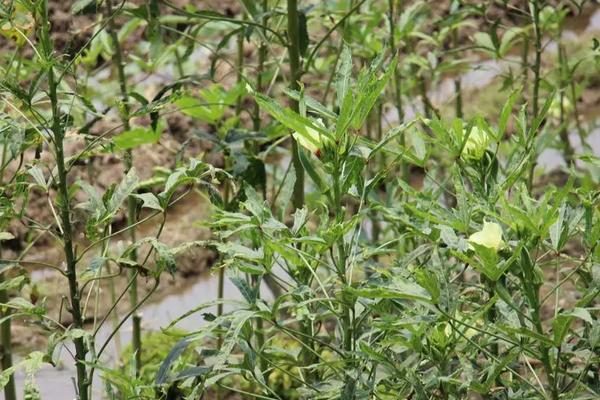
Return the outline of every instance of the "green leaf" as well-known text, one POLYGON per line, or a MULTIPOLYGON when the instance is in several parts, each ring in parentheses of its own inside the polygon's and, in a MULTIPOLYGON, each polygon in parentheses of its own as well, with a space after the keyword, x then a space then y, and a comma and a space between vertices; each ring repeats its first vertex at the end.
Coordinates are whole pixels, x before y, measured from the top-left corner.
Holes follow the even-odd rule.
POLYGON ((41 169, 37 166, 32 166, 28 171, 28 172, 34 179, 36 183, 37 184, 41 187, 46 190, 47 188, 47 184, 43 173, 41 169))
POLYGON ((500 278, 504 271, 499 268, 499 258, 496 250, 476 243, 470 242, 470 244, 474 249, 479 259, 480 263, 473 265, 476 269, 480 270, 487 278, 493 281, 496 281, 500 278))
POLYGON ((555 347, 556 345, 558 348, 566 336, 569 330, 572 323, 575 319, 574 317, 562 314, 558 314, 554 319, 552 323, 553 329, 553 338, 555 347))
POLYGON ((476 45, 480 47, 484 50, 491 53, 495 54, 496 52, 495 46, 491 37, 489 33, 483 32, 476 32, 473 36, 476 45))
POLYGON ((576 307, 570 312, 563 313, 563 315, 566 315, 578 318, 590 324, 594 324, 594 320, 592 317, 590 313, 587 309, 578 307, 576 307))
POLYGON ((261 199, 255 189, 249 185, 245 185, 244 191, 246 195, 246 200, 243 204, 245 208, 261 222, 266 218, 264 202, 262 198, 261 199))
POLYGON ((432 298, 426 290, 417 284, 406 282, 395 282, 393 286, 388 287, 376 286, 357 288, 347 287, 346 290, 358 297, 377 299, 400 299, 415 300, 430 303, 432 302, 432 298))
POLYGON ((519 327, 519 328, 508 326, 503 326, 502 329, 507 332, 516 334, 524 336, 534 340, 535 341, 549 346, 553 346, 554 344, 553 340, 546 336, 527 328, 519 327))
POLYGON ((108 259, 105 257, 96 257, 91 260, 89 267, 89 270, 94 271, 96 271, 103 267, 106 263, 108 259))
POLYGON ((199 377, 207 375, 212 369, 211 367, 203 366, 198 366, 194 367, 188 368, 182 371, 177 374, 173 381, 178 381, 193 377, 199 377))
POLYGON ((254 0, 241 0, 242 3, 246 9, 246 10, 255 21, 257 20, 257 16, 259 15, 259 11, 257 7, 257 2, 254 0))
POLYGON ((85 337, 85 336, 89 334, 85 331, 86 330, 74 328, 67 331, 66 336, 72 339, 77 339, 85 337))
POLYGON ((0 242, 2 241, 11 240, 15 238, 15 237, 12 233, 8 232, 0 232, 0 242))
POLYGON ((301 95, 299 91, 294 90, 286 88, 284 91, 287 95, 297 101, 300 101, 301 96, 304 100, 306 106, 311 110, 321 116, 331 119, 335 119, 337 116, 336 114, 318 101, 312 97, 305 94, 301 95))
POLYGON ((165 243, 159 242, 156 240, 152 240, 151 242, 157 254, 157 265, 159 269, 156 274, 159 274, 165 270, 172 275, 176 272, 176 262, 171 247, 167 246, 165 243))
POLYGON ((106 212, 106 208, 103 201, 101 197, 93 186, 88 183, 84 181, 78 181, 79 186, 87 196, 88 200, 84 203, 77 206, 90 212, 92 216, 96 218, 100 218, 106 212))
POLYGON ((519 35, 523 30, 522 28, 518 27, 511 27, 503 34, 501 42, 498 51, 500 57, 504 57, 508 52, 510 50, 513 39, 519 35))
POLYGON ((292 234, 297 235, 301 229, 305 226, 308 220, 308 211, 305 207, 300 209, 296 209, 293 216, 294 216, 294 221, 292 229, 292 234))
POLYGON ((261 249, 255 250, 249 248, 238 243, 232 243, 229 242, 225 243, 221 243, 216 246, 219 252, 226 254, 233 258, 238 258, 250 261, 259 261, 263 259, 263 252, 261 249))
POLYGON ((11 378, 17 369, 15 365, 4 370, 0 373, 0 388, 4 388, 9 382, 11 378))
MULTIPOLYGON (((374 60, 367 72, 363 72, 363 79, 360 78, 355 90, 356 97, 352 115, 351 124, 352 128, 359 129, 363 124, 366 118, 392 75, 395 71, 398 60, 395 56, 387 67, 385 72, 382 77, 377 78, 383 59, 382 55, 374 60)), ((343 127, 343 132, 347 127, 343 127)))
POLYGON ((190 343, 189 339, 183 339, 174 346, 160 366, 155 379, 156 384, 159 385, 165 384, 168 380, 168 377, 170 369, 175 360, 186 350, 190 343))
POLYGON ((352 67, 352 55, 349 47, 344 43, 338 67, 336 71, 334 87, 335 87, 337 96, 336 99, 336 103, 339 109, 342 110, 344 105, 344 98, 345 100, 350 87, 352 67))
POLYGON ((285 214, 286 209, 292 199, 294 187, 296 180, 296 175, 294 166, 290 163, 290 167, 284 180, 281 184, 281 186, 279 189, 279 195, 277 199, 276 205, 278 210, 281 217, 285 214))
POLYGON ((310 177, 320 190, 323 193, 327 193, 329 190, 324 178, 324 171, 315 165, 306 155, 306 154, 300 146, 298 146, 298 151, 300 160, 305 170, 310 177))
POLYGON ((117 187, 115 191, 109 201, 107 211, 110 215, 115 212, 120 208, 122 204, 130 194, 134 192, 139 181, 135 169, 131 168, 127 174, 117 187))
POLYGON ((250 286, 247 281, 243 277, 237 276, 228 277, 232 283, 236 286, 244 298, 248 303, 253 304, 256 302, 257 296, 256 292, 250 286))
POLYGON ((440 287, 440 283, 436 274, 432 271, 423 268, 415 271, 415 279, 421 287, 425 288, 431 296, 432 303, 437 304, 439 301, 441 292, 440 287))
POLYGON ((418 130, 411 130, 411 136, 405 135, 410 138, 410 151, 407 150, 406 146, 398 146, 400 151, 400 155, 406 160, 411 163, 419 166, 424 167, 429 157, 430 152, 427 144, 426 140, 428 140, 426 136, 418 130))
POLYGON ((95 1, 96 0, 76 0, 71 6, 71 11, 73 14, 77 14, 83 10, 95 1))
POLYGON ((0 283, 0 290, 11 290, 15 289, 20 290, 27 282, 28 284, 28 279, 25 275, 20 275, 15 277, 8 280, 5 280, 0 283))
POLYGON ((310 142, 318 146, 320 143, 315 142, 314 135, 308 130, 310 129, 316 131, 330 139, 332 139, 330 132, 318 124, 314 124, 309 118, 300 115, 288 108, 283 108, 271 99, 258 93, 254 93, 254 96, 258 104, 274 118, 288 128, 296 132, 310 142))
POLYGON ((496 140, 500 141, 503 137, 508 123, 508 120, 513 110, 516 99, 520 96, 521 92, 520 90, 514 90, 510 95, 508 99, 504 105, 502 109, 498 124, 498 130, 496 140))
POLYGON ((155 131, 150 128, 139 127, 122 133, 114 137, 113 140, 117 148, 122 150, 131 149, 146 144, 153 144, 158 142, 162 133, 160 127, 155 131))
POLYGON ((542 107, 539 112, 538 116, 534 120, 530 129, 530 132, 536 133, 534 135, 530 135, 531 139, 532 138, 536 137, 538 130, 542 124, 554 100, 556 92, 554 91, 548 95, 542 107))
POLYGON ((139 194, 135 194, 131 195, 136 198, 137 198, 143 202, 142 207, 144 208, 148 208, 160 211, 164 211, 163 207, 161 206, 157 197, 152 193, 141 193, 139 194))
POLYGON ((560 239, 563 237, 563 232, 565 228, 565 222, 566 204, 562 203, 564 204, 560 207, 557 220, 551 225, 549 230, 551 242, 555 251, 560 251, 564 241, 560 239))
POLYGON ((193 97, 186 96, 179 99, 174 104, 179 107, 181 112, 184 114, 197 119, 211 123, 214 123, 220 119, 223 114, 220 108, 214 105, 210 108, 205 101, 203 102, 193 97))

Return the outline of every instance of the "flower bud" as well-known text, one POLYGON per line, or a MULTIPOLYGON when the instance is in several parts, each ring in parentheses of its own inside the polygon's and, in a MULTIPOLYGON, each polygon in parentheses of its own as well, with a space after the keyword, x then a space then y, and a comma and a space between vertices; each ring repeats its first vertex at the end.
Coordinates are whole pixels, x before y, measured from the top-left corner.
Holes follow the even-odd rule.
MULTIPOLYGON (((491 141, 490 136, 483 130, 475 126, 471 130, 462 152, 461 154, 461 158, 466 161, 471 160, 480 160, 484 155, 491 141)), ((466 131, 462 134, 466 135, 468 133, 466 131)))

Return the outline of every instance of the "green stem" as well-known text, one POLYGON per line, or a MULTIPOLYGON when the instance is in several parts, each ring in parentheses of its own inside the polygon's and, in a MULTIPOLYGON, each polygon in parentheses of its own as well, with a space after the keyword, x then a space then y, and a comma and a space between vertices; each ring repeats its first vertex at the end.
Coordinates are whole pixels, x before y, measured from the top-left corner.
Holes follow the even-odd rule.
MULTIPOLYGON (((0 326, 0 360, 2 371, 5 371, 11 369, 13 365, 12 356, 12 343, 11 318, 9 318, 11 311, 9 307, 3 307, 0 311, 0 318, 4 319, 0 326)), ((5 400, 16 400, 16 388, 13 373, 8 377, 8 381, 4 387, 4 394, 5 400)), ((2 145, 2 159, 0 165, 4 167, 6 160, 8 147, 6 141, 2 145)), ((7 290, 0 290, 0 304, 6 304, 9 300, 9 298, 7 290)), ((0 172, 0 188, 3 184, 4 168, 0 172)), ((0 273, 0 286, 5 280, 4 274, 0 273)), ((1 241, 0 244, 0 260, 2 257, 2 252, 1 241)))
MULTIPOLYGON (((484 278, 484 283, 487 289, 489 299, 492 299, 494 297, 496 289, 496 282, 484 278)), ((495 306, 493 303, 487 311, 487 318, 491 326, 495 326, 497 317, 495 306)), ((498 356, 499 350, 498 341, 493 341, 491 345, 490 352, 493 356, 498 356)))
POLYGON ((529 53, 529 34, 524 34, 523 38, 521 62, 522 74, 522 85, 524 94, 528 93, 528 86, 529 64, 529 59, 528 61, 529 53))
MULTIPOLYGON (((394 4, 395 0, 388 0, 388 9, 389 37, 389 42, 390 50, 391 54, 395 54, 397 50, 395 41, 396 25, 395 20, 396 12, 394 8, 394 4)), ((404 119, 404 113, 402 100, 401 93, 401 75, 397 66, 394 76, 394 86, 395 92, 394 94, 395 104, 398 114, 399 123, 402 123, 404 119)), ((400 11, 403 3, 399 0, 399 7, 400 11)))
MULTIPOLYGON (((321 103, 326 104, 327 99, 337 70, 338 65, 343 49, 346 44, 347 40, 347 32, 346 25, 347 19, 343 17, 343 21, 339 24, 339 28, 341 37, 336 54, 336 57, 334 62, 330 69, 329 77, 327 81, 321 103)), ((353 12, 355 5, 354 6, 355 0, 351 0, 349 4, 349 12, 345 15, 349 16, 353 12)))
MULTIPOLYGON (((243 80, 244 64, 244 41, 245 29, 241 29, 241 30, 237 36, 237 84, 241 84, 243 80)), ((237 99, 235 112, 237 117, 239 118, 242 108, 242 103, 243 97, 239 96, 237 99)))
MULTIPOLYGON (((287 0, 287 15, 288 49, 290 68, 290 89, 295 90, 300 90, 301 69, 300 60, 299 29, 299 21, 297 0, 287 0)), ((300 159, 299 152, 300 150, 295 139, 291 135, 292 149, 292 160, 296 174, 296 179, 293 192, 293 205, 296 209, 304 207, 304 169, 300 159)), ((299 107, 297 100, 291 100, 291 108, 298 113, 299 107)))
POLYGON ((581 125, 581 121, 579 109, 577 102, 577 96, 576 89, 577 81, 571 75, 571 79, 568 79, 569 83, 569 87, 571 96, 571 100, 573 107, 573 111, 575 123, 578 132, 580 137, 583 138, 585 134, 585 131, 581 125))
MULTIPOLYGON (((541 346, 541 361, 543 365, 550 388, 552 400, 559 400, 559 392, 556 383, 556 376, 553 372, 553 368, 550 359, 550 349, 547 345, 543 344, 541 346)), ((533 312, 533 320, 537 333, 542 336, 546 336, 541 323, 539 299, 538 300, 538 304, 535 305, 533 312)), ((539 297, 539 290, 538 295, 539 297)))
MULTIPOLYGON (((262 39, 258 51, 258 63, 256 83, 256 89, 258 93, 263 93, 264 90, 263 85, 263 77, 267 55, 267 45, 262 39)), ((259 131, 261 127, 260 108, 256 101, 255 104, 253 119, 253 131, 259 131)), ((268 22, 268 0, 263 0, 262 5, 262 10, 263 14, 262 21, 262 25, 266 27, 268 22)), ((267 30, 263 28, 263 37, 266 38, 267 30)))
MULTIPOLYGON (((455 96, 455 113, 457 118, 463 118, 463 103, 462 94, 461 75, 459 74, 454 78, 455 96)), ((458 29, 454 29, 452 38, 454 48, 458 48, 459 46, 458 29)))
MULTIPOLYGON (((353 313, 355 305, 354 299, 349 302, 342 302, 344 308, 341 320, 343 326, 341 327, 343 340, 343 346, 347 371, 352 371, 355 366, 355 359, 354 355, 355 341, 354 322, 353 313)), ((343 183, 340 179, 340 172, 342 168, 340 156, 336 155, 335 165, 333 177, 333 200, 332 209, 335 211, 336 223, 341 225, 345 216, 345 211, 342 202, 342 187, 343 183)), ((339 278, 344 286, 352 283, 348 282, 346 269, 347 255, 343 234, 341 234, 337 241, 337 257, 336 266, 339 278)), ((345 386, 353 385, 352 381, 348 380, 345 386)), ((353 390, 352 398, 354 398, 353 390)))
MULTIPOLYGON (((398 0, 398 12, 395 11, 394 4, 395 0, 388 0, 388 9, 389 39, 390 52, 393 56, 397 51, 395 39, 396 29, 396 25, 395 18, 396 14, 401 15, 402 7, 402 0, 398 0)), ((398 123, 404 123, 404 112, 402 98, 402 77, 400 71, 400 66, 398 65, 394 74, 394 99, 398 117, 398 123)), ((409 165, 405 162, 401 162, 401 175, 406 182, 409 178, 409 165)), ((405 145, 405 135, 400 135, 400 143, 403 148, 405 145)))
POLYGON ((565 92, 567 88, 567 80, 568 68, 564 45, 562 43, 562 28, 559 35, 559 47, 558 47, 560 82, 559 80, 560 90, 559 98, 560 102, 560 122, 559 133, 563 147, 563 152, 565 160, 569 165, 573 165, 573 150, 570 144, 568 134, 564 103, 566 97, 565 92))
MULTIPOLYGON (((224 297, 224 287, 225 271, 224 267, 220 267, 218 273, 218 278, 217 299, 222 300, 224 297)), ((230 186, 226 181, 224 190, 223 199, 224 208, 227 210, 229 206, 230 196, 230 186)), ((217 316, 223 316, 223 305, 220 301, 217 306, 217 316)), ((228 156, 226 153, 225 158, 225 170, 228 170, 230 166, 229 165, 228 156)), ((222 335, 219 334, 218 339, 218 346, 220 347, 223 341, 222 335)))
MULTIPOLYGON (((0 341, 1 351, 0 353, 2 370, 5 371, 13 367, 12 354, 12 340, 11 329, 10 308, 4 306, 0 313, 0 317, 4 320, 0 325, 0 341)), ((17 400, 16 391, 14 378, 13 374, 11 374, 8 381, 4 387, 4 394, 5 400, 17 400)), ((4 304, 8 302, 9 298, 6 290, 0 290, 0 304, 4 304)), ((4 283, 4 274, 0 274, 0 284, 4 283)))
MULTIPOLYGON (((299 90, 302 71, 300 61, 300 46, 299 25, 298 0, 287 0, 287 20, 288 50, 290 69, 290 89, 295 90, 299 90)), ((296 180, 294 184, 292 202, 295 209, 303 208, 304 204, 304 169, 300 159, 300 149, 295 139, 291 135, 291 141, 292 161, 296 175, 296 180)), ((312 322, 309 320, 301 324, 301 328, 311 339, 313 335, 312 328, 312 322)), ((305 351, 302 356, 303 364, 307 366, 312 364, 314 359, 313 355, 309 352, 305 351)), ((292 99, 290 105, 293 111, 299 112, 299 106, 298 101, 292 99)), ((312 338, 307 345, 312 349, 314 344, 312 338)), ((310 66, 310 62, 306 65, 310 66)))
MULTIPOLYGON (((220 268, 219 270, 218 279, 217 298, 219 299, 223 299, 224 295, 224 268, 220 268)), ((217 306, 217 316, 219 316, 223 315, 223 305, 224 304, 220 303, 217 306)), ((219 345, 222 344, 222 337, 220 334, 218 340, 219 345)))
MULTIPOLYGON (((48 7, 47 0, 44 0, 41 8, 40 41, 43 45, 43 49, 48 83, 48 95, 51 107, 51 118, 52 124, 51 128, 56 159, 57 179, 61 226, 59 228, 59 233, 62 239, 66 265, 66 271, 64 275, 67 277, 69 289, 69 310, 73 319, 73 328, 82 330, 84 328, 76 267, 77 263, 72 239, 73 231, 70 211, 71 209, 67 172, 65 165, 64 143, 65 133, 59 106, 57 91, 58 84, 54 72, 54 52, 52 39, 50 35, 50 21, 48 15, 48 7)), ((89 386, 86 374, 86 356, 89 350, 83 337, 78 337, 73 339, 75 354, 77 396, 79 400, 89 400, 88 388, 89 386)))
MULTIPOLYGON (((56 156, 58 180, 58 193, 60 197, 60 209, 62 228, 62 237, 67 269, 66 273, 69 289, 70 309, 73 319, 73 326, 77 329, 83 329, 83 320, 81 312, 81 307, 76 268, 76 261, 72 239, 72 225, 70 211, 70 201, 67 177, 67 171, 65 167, 64 140, 65 135, 61 121, 57 95, 57 85, 52 64, 47 70, 48 76, 49 95, 52 111, 52 130, 56 156)), ((88 400, 88 382, 86 376, 86 357, 88 349, 83 337, 74 338, 77 378, 78 400, 88 400)), ((47 25, 44 30, 49 39, 49 30, 47 25)), ((50 24, 45 20, 46 25, 50 24)))
MULTIPOLYGON (((372 236, 371 241, 374 246, 378 246, 381 232, 381 225, 377 211, 373 210, 369 212, 372 225, 372 236)), ((377 108, 377 134, 376 141, 379 142, 383 139, 383 102, 379 101, 377 108)), ((376 160, 375 169, 383 170, 386 166, 385 152, 382 152, 376 160)), ((375 197, 379 197, 379 188, 376 188, 373 193, 375 197)), ((379 262, 379 257, 376 253, 373 257, 375 263, 379 262)), ((366 271, 369 276, 372 273, 370 268, 366 271)), ((371 173, 376 174, 378 170, 376 170, 371 173)))
MULTIPOLYGON (((217 294, 217 299, 221 301, 224 297, 225 270, 224 266, 220 266, 218 273, 217 294)), ((223 200, 224 208, 227 210, 229 206, 230 196, 230 187, 228 183, 229 182, 225 182, 224 192, 223 196, 223 200)), ((217 304, 217 316, 220 317, 223 315, 224 309, 222 301, 217 304)), ((222 395, 220 386, 216 386, 215 391, 215 396, 217 400, 221 400, 222 395)), ((221 348, 223 341, 223 337, 222 333, 219 333, 217 339, 217 348, 221 348)), ((229 170, 230 167, 229 163, 228 154, 225 154, 225 170, 229 170)), ((221 253, 220 258, 222 262, 223 256, 221 253)))
MULTIPOLYGON (((539 92, 541 77, 541 69, 542 41, 542 35, 539 23, 540 10, 539 5, 539 0, 532 0, 532 19, 534 28, 535 50, 535 57, 534 64, 532 68, 533 72, 533 87, 532 110, 532 122, 538 117, 539 111, 539 92)), ((530 191, 533 186, 533 179, 535 168, 537 161, 534 159, 531 163, 527 184, 530 191)), ((531 135, 537 135, 537 132, 532 132, 531 135)))
MULTIPOLYGON (((106 0, 106 6, 107 18, 109 19, 107 27, 114 49, 114 62, 117 69, 121 99, 123 106, 121 118, 125 131, 131 130, 130 121, 130 111, 127 82, 124 70, 123 57, 123 53, 120 44, 114 19, 112 0, 106 0)), ((141 314, 137 312, 132 315, 132 343, 136 364, 136 374, 139 375, 141 369, 142 363, 141 355, 142 351, 141 328, 141 314)), ((127 200, 127 223, 131 228, 129 231, 131 243, 135 243, 136 239, 136 229, 131 225, 135 225, 137 210, 136 200, 133 196, 129 196, 127 200)), ((133 268, 130 275, 133 280, 129 293, 131 306, 135 307, 139 300, 138 295, 137 274, 133 268)), ((124 156, 125 166, 125 173, 129 172, 133 166, 133 162, 131 150, 128 150, 124 156)), ((137 261, 137 253, 134 249, 129 256, 133 262, 137 261)))
POLYGON ((421 97, 422 99, 424 109, 424 113, 427 118, 431 118, 432 114, 432 106, 427 94, 427 85, 425 77, 421 74, 418 79, 421 97))
POLYGON ((538 0, 533 0, 533 16, 532 14, 534 28, 535 42, 535 58, 533 68, 534 79, 533 86, 533 97, 532 101, 533 113, 533 119, 537 118, 539 111, 539 92, 541 76, 540 77, 542 48, 542 34, 540 30, 539 20, 540 12, 538 0))
MULTIPOLYGON (((540 288, 541 284, 536 282, 535 267, 530 261, 523 264, 521 277, 523 286, 531 310, 531 319, 537 333, 543 337, 547 337, 544 331, 540 314, 541 307, 540 296, 540 288)), ((550 358, 550 346, 544 343, 540 343, 540 357, 548 382, 551 392, 551 396, 552 400, 559 400, 559 392, 555 382, 556 376, 553 372, 553 368, 550 358)))

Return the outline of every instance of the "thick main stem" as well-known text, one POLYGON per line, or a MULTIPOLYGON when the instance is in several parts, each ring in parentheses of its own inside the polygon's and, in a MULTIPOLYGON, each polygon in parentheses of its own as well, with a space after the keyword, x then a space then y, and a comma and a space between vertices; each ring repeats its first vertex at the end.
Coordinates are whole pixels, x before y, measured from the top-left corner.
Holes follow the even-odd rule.
MULTIPOLYGON (((556 377, 554 374, 552 365, 550 359, 550 349, 546 344, 542 344, 541 353, 541 361, 543 365, 550 388, 551 396, 552 400, 559 400, 559 394, 555 379, 556 377)), ((539 298, 538 298, 533 308, 533 320, 537 333, 542 336, 546 336, 541 322, 539 298)))
MULTIPOLYGON (((540 313, 541 309, 540 294, 540 288, 541 284, 537 283, 534 274, 534 266, 530 264, 527 268, 523 268, 521 279, 526 292, 526 296, 531 310, 531 319, 536 331, 541 337, 545 337, 546 333, 544 330, 540 313)), ((559 392, 556 383, 556 377, 554 374, 551 359, 550 346, 545 343, 540 343, 540 360, 542 363, 551 392, 551 400, 559 400, 559 392)))
MULTIPOLYGON (((12 342, 11 319, 10 317, 11 311, 9 307, 3 307, 0 311, 0 317, 3 321, 0 325, 0 360, 2 371, 10 370, 13 366, 12 353, 12 342)), ((16 400, 16 390, 14 376, 11 374, 8 379, 8 381, 4 387, 4 394, 5 400, 16 400)), ((0 290, 0 304, 6 304, 9 300, 9 298, 7 290, 0 290)), ((7 151, 7 144, 5 141, 2 146, 2 157, 0 165, 4 166, 6 161, 7 151)), ((0 170, 0 187, 2 186, 3 180, 3 174, 4 170, 0 170)), ((5 281, 5 277, 3 273, 0 273, 0 285, 5 281)), ((2 255, 2 242, 0 242, 0 259, 2 255)))
MULTIPOLYGON (((352 371, 355 366, 355 360, 354 353, 355 343, 354 321, 353 314, 355 305, 353 300, 349 303, 343 302, 344 309, 341 321, 342 325, 341 329, 343 341, 343 347, 348 371, 352 371)), ((333 202, 332 207, 335 211, 336 223, 342 223, 344 218, 345 213, 342 204, 342 184, 339 173, 340 169, 339 160, 339 155, 333 177, 333 202)), ((348 281, 346 268, 347 256, 343 235, 341 235, 337 242, 337 256, 336 265, 339 278, 344 285, 351 283, 352 277, 350 276, 348 281)), ((355 384, 349 380, 346 383, 346 387, 351 387, 355 384)), ((354 398, 354 393, 352 389, 351 394, 351 398, 354 398)), ((351 379, 350 377, 345 379, 351 379)))
MULTIPOLYGON (((224 290, 225 270, 223 266, 219 270, 218 279, 217 298, 220 300, 224 298, 224 290)), ((230 205, 230 196, 231 198, 230 186, 226 181, 225 183, 223 198, 223 202, 225 210, 228 210, 230 205)), ((223 303, 219 302, 217 306, 217 315, 219 316, 223 315, 223 303)), ((226 154, 225 159, 225 170, 229 170, 230 166, 229 155, 226 154)), ((222 343, 222 337, 220 334, 218 338, 218 342, 219 348, 222 343)))
MULTIPOLYGON (((0 314, 0 318, 4 319, 0 326, 0 342, 1 350, 0 355, 1 359, 2 371, 8 370, 13 367, 12 354, 12 340, 11 327, 10 310, 8 307, 4 307, 0 314)), ((14 376, 11 374, 7 383, 4 387, 4 394, 5 400, 17 400, 14 376)), ((0 304, 6 304, 8 301, 8 294, 6 290, 0 290, 0 304)), ((4 283, 4 274, 0 274, 0 284, 4 283)))
MULTIPOLYGON (((130 122, 130 111, 126 77, 124 70, 122 48, 121 48, 114 20, 112 0, 106 0, 106 10, 108 21, 108 30, 114 49, 114 59, 117 70, 121 97, 123 105, 123 110, 121 118, 124 128, 127 132, 131 129, 130 122)), ((141 313, 135 312, 132 316, 132 343, 136 364, 136 372, 139 376, 142 362, 141 357, 142 350, 141 329, 141 313)), ((127 223, 129 227, 130 240, 133 244, 136 239, 136 232, 133 226, 136 222, 136 201, 133 196, 129 196, 127 200, 127 223)), ((137 275, 135 270, 131 270, 132 283, 129 291, 131 307, 135 307, 138 303, 138 294, 137 275)), ((133 165, 132 153, 129 149, 124 156, 126 173, 130 171, 133 165)), ((130 255, 131 261, 137 261, 137 252, 133 250, 130 255)))
MULTIPOLYGON (((60 209, 62 228, 62 236, 67 270, 66 275, 68 280, 70 304, 70 311, 72 315, 74 328, 83 330, 83 321, 81 310, 80 296, 76 268, 76 259, 72 239, 72 225, 70 211, 70 201, 65 163, 64 144, 64 132, 62 127, 57 95, 57 84, 55 80, 53 67, 49 66, 48 73, 49 96, 52 110, 52 129, 56 156, 58 180, 58 190, 60 198, 60 209)), ((77 337, 73 339, 75 347, 78 397, 81 400, 88 400, 88 384, 86 372, 86 357, 88 350, 83 337, 77 337)))
MULTIPOLYGON (((300 87, 299 82, 301 77, 300 56, 299 31, 299 19, 297 6, 297 0, 287 0, 287 19, 288 45, 288 51, 290 67, 290 89, 298 91, 300 87)), ((292 203, 295 209, 304 207, 304 169, 300 160, 298 144, 295 139, 291 135, 292 147, 292 160, 296 174, 296 180, 294 186, 292 203)), ((291 104, 292 109, 297 112, 299 111, 299 106, 297 101, 292 99, 291 104)))

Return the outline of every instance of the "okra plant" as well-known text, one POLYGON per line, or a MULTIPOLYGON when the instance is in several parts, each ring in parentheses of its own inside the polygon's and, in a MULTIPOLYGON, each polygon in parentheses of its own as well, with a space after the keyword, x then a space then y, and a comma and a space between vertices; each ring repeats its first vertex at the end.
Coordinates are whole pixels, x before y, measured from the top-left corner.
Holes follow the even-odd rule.
POLYGON ((594 2, 533 0, 514 2, 363 0, 145 1, 79 0, 66 5, 52 0, 10 0, 0 4, 0 262, 0 383, 6 399, 346 399, 595 399, 600 397, 600 219, 598 126, 599 8, 594 2))

